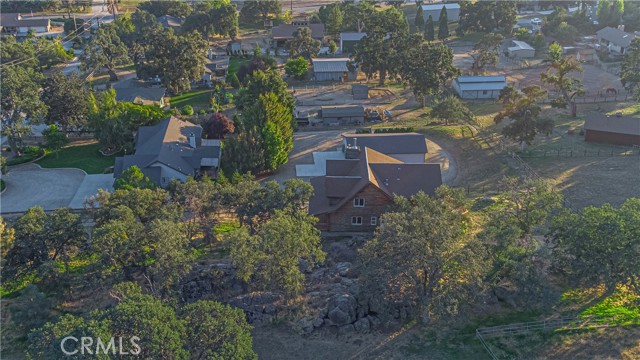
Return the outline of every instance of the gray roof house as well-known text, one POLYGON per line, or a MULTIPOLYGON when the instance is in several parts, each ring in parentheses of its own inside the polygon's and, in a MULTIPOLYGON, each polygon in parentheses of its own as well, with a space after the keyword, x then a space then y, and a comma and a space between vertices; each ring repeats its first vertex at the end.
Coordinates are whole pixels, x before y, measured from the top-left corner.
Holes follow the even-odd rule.
POLYGON ((51 23, 50 19, 35 19, 23 18, 21 14, 17 13, 4 13, 0 15, 0 31, 4 34, 13 34, 23 36, 32 30, 37 33, 48 33, 51 29, 51 23))
POLYGON ((499 95, 501 90, 507 86, 506 80, 505 76, 463 76, 453 79, 452 86, 461 99, 496 99, 499 95))
POLYGON ((508 47, 507 50, 509 57, 516 58, 531 58, 535 57, 535 49, 530 45, 524 41, 512 40, 512 46, 508 47))
POLYGON ((285 45, 286 41, 292 39, 295 33, 299 28, 303 27, 307 27, 311 30, 311 34, 312 38, 323 42, 325 34, 325 28, 324 24, 316 24, 314 23, 310 24, 300 23, 295 24, 283 24, 276 26, 271 29, 271 37, 273 45, 277 47, 281 47, 285 45))
POLYGON ((344 105, 342 106, 323 106, 320 111, 320 115, 325 125, 363 124, 364 122, 365 113, 363 105, 344 105))
POLYGON ((221 153, 221 145, 220 140, 202 139, 202 127, 172 116, 153 126, 141 126, 136 134, 134 154, 115 158, 114 175, 117 179, 124 170, 135 165, 140 168, 143 173, 159 186, 166 187, 172 180, 176 179, 183 182, 189 177, 199 177, 205 175, 216 179, 221 153))
POLYGON ((350 60, 349 58, 313 58, 312 60, 314 76, 316 81, 332 81, 355 80, 357 75, 357 71, 350 71, 348 64, 349 64, 350 60))
POLYGON ((585 141, 591 142, 606 143, 618 145, 633 145, 640 146, 640 117, 637 117, 619 114, 613 115, 609 115, 598 113, 587 113, 584 126, 585 134, 585 141))
POLYGON ((621 29, 610 27, 606 27, 601 29, 596 32, 596 36, 599 43, 604 46, 607 47, 610 52, 621 55, 624 55, 625 51, 630 45, 632 40, 636 38, 636 35, 626 32, 621 29))
POLYGON ((343 134, 343 150, 347 159, 352 158, 353 150, 357 150, 356 153, 364 147, 369 148, 406 163, 425 163, 425 158, 428 151, 425 135, 417 133, 377 133, 372 134, 343 134))
POLYGON ((156 19, 160 22, 163 27, 176 29, 182 26, 183 20, 183 19, 176 17, 168 15, 164 15, 159 17, 156 19))
POLYGON ((122 102, 130 102, 142 105, 157 105, 163 108, 166 104, 164 98, 167 90, 163 87, 143 87, 139 88, 116 88, 116 100, 122 102))
POLYGON ((432 4, 422 5, 424 16, 425 22, 430 15, 435 23, 437 24, 443 7, 446 9, 448 22, 453 22, 459 20, 460 6, 458 3, 439 3, 437 4, 432 4))

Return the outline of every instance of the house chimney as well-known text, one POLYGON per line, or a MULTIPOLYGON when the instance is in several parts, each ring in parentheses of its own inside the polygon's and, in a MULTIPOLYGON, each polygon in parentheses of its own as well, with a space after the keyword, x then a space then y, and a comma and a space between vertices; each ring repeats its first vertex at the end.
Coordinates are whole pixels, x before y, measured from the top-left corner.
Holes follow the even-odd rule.
POLYGON ((190 146, 195 149, 197 147, 196 144, 196 139, 194 134, 192 132, 188 137, 190 146))

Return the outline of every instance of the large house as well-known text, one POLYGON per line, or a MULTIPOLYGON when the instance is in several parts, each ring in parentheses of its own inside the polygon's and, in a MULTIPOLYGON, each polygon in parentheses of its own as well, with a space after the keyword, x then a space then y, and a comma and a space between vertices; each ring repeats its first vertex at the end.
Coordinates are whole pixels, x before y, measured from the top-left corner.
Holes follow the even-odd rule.
POLYGON ((444 6, 447 14, 447 18, 449 22, 454 22, 459 20, 460 6, 458 3, 440 3, 434 4, 422 5, 424 16, 425 22, 430 15, 435 23, 437 23, 440 17, 441 12, 444 6))
POLYGON ((372 232, 380 222, 380 217, 392 203, 394 195, 410 196, 422 191, 433 196, 438 186, 442 184, 440 164, 407 163, 364 146, 360 148, 357 158, 340 160, 326 160, 326 175, 310 179, 314 190, 314 196, 310 199, 309 213, 318 217, 318 228, 325 231, 346 232, 372 232))
POLYGON ((314 77, 316 81, 336 81, 355 80, 357 77, 357 72, 354 68, 350 69, 349 64, 351 60, 348 58, 313 58, 312 60, 314 77))
POLYGON ((188 177, 199 177, 205 175, 216 179, 219 166, 221 147, 220 140, 202 139, 202 127, 172 116, 154 126, 144 126, 139 128, 135 141, 135 154, 116 158, 114 169, 114 177, 119 177, 123 171, 135 165, 151 180, 159 186, 164 187, 168 186, 172 180, 186 181, 188 177))
POLYGON ((601 29, 596 32, 596 36, 599 44, 607 48, 610 53, 618 55, 624 55, 626 50, 630 45, 632 40, 637 36, 626 32, 622 29, 610 27, 606 27, 601 29))
POLYGON ((424 163, 427 152, 427 145, 425 136, 417 133, 383 133, 381 134, 343 134, 343 143, 342 147, 347 159, 354 158, 354 153, 359 155, 359 150, 364 147, 371 149, 406 163, 424 163))
POLYGON ((609 115, 597 113, 590 113, 586 115, 584 128, 585 132, 585 141, 591 142, 606 143, 618 145, 636 145, 640 146, 640 118, 618 114, 616 115, 609 115))
POLYGON ((276 26, 271 29, 272 47, 284 47, 287 41, 293 38, 295 33, 299 28, 306 27, 310 28, 312 38, 319 41, 323 42, 325 34, 325 28, 324 24, 302 23, 298 23, 294 24, 283 24, 276 26))
POLYGON ((506 87, 507 85, 505 76, 463 76, 453 79, 452 86, 460 98, 465 99, 494 99, 498 98, 500 91, 506 87))
POLYGON ((23 18, 21 14, 15 13, 8 13, 4 14, 0 14, 0 30, 2 34, 8 34, 22 36, 27 35, 29 31, 33 31, 36 33, 46 33, 51 31, 51 21, 48 19, 29 19, 23 18))

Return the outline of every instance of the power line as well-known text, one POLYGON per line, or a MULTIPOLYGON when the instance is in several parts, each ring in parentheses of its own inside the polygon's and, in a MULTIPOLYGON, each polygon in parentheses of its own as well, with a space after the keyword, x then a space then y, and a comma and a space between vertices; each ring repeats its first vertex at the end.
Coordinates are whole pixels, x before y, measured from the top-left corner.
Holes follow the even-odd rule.
MULTIPOLYGON (((2 64, 0 66, 13 66, 21 64, 35 59, 37 60, 37 56, 36 56, 22 60, 14 60, 8 63, 2 64)), ((73 40, 79 37, 80 35, 77 30, 67 35, 61 39, 62 43, 73 40), (70 37, 71 35, 71 38, 66 39, 64 38, 70 37)), ((99 15, 95 15, 88 19, 89 22, 98 16, 99 15)), ((108 15, 104 15, 98 19, 97 18, 97 22, 98 22, 108 15)))

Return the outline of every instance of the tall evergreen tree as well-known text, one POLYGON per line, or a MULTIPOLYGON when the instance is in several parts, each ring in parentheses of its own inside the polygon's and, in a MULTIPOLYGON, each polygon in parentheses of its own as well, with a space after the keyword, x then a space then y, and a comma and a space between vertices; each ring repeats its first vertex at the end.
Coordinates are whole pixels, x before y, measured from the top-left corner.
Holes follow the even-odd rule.
POLYGON ((440 13, 439 20, 439 26, 438 39, 443 40, 449 37, 448 22, 448 16, 446 8, 444 5, 440 13))
POLYGON ((421 5, 417 6, 416 16, 414 22, 416 32, 421 31, 424 27, 425 23, 424 22, 424 12, 421 5))
POLYGON ((425 38, 428 40, 435 40, 435 34, 434 23, 433 19, 431 15, 430 14, 425 25, 425 31, 424 29, 425 34, 425 38))

